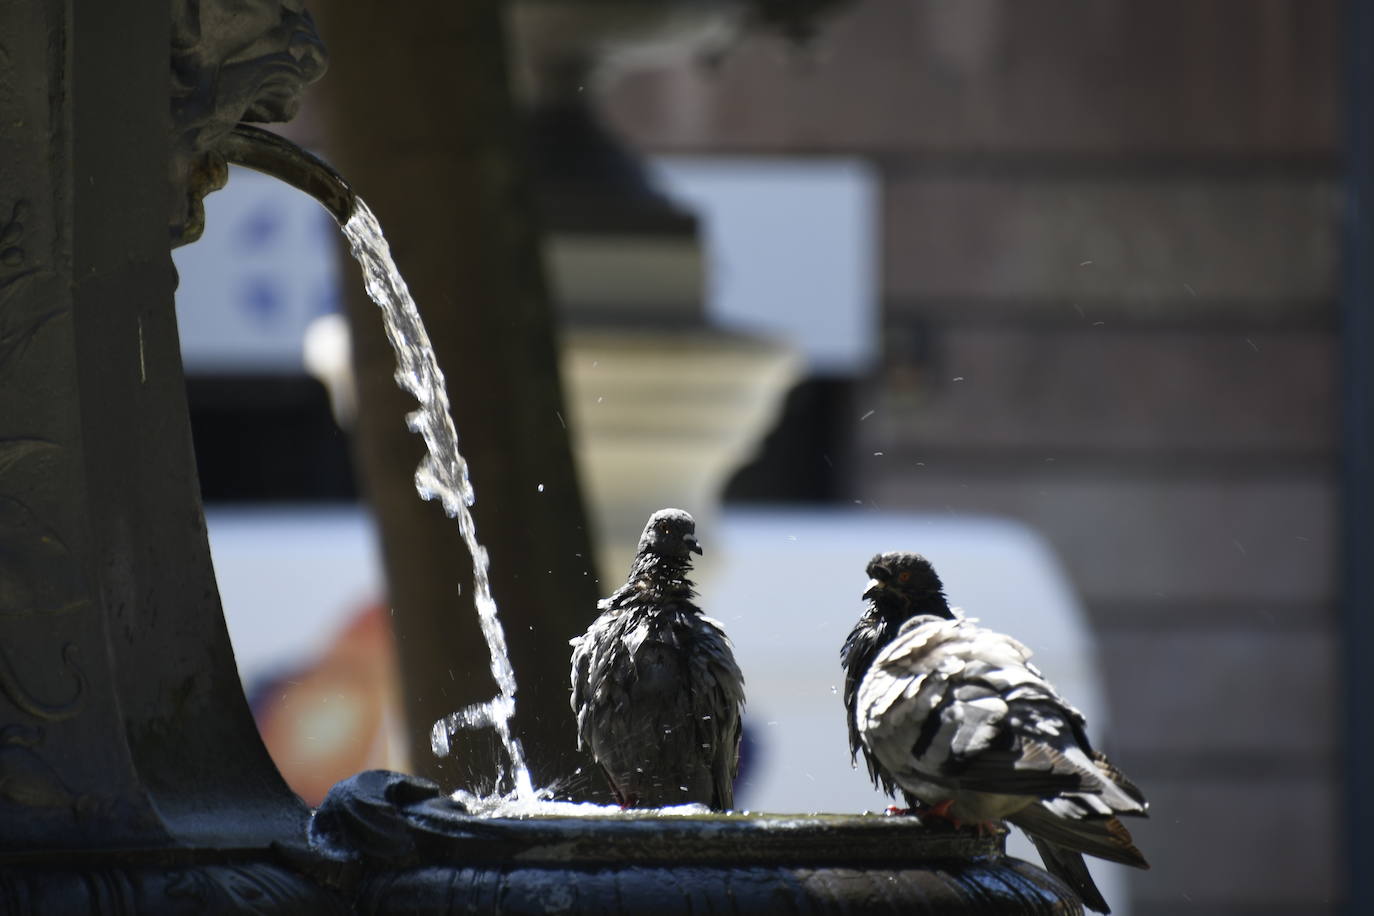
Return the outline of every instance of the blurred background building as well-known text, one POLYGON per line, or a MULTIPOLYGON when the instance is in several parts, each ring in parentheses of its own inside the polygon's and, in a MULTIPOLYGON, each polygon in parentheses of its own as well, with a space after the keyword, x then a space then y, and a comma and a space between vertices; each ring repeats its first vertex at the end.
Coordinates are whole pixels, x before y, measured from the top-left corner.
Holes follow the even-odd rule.
MULTIPOLYGON (((807 46, 753 32, 701 59, 666 56, 605 86, 595 103, 684 214, 651 226, 620 222, 621 242, 571 249, 559 215, 549 217, 554 274, 576 260, 584 283, 624 277, 635 290, 603 309, 566 309, 564 364, 576 429, 599 427, 600 445, 579 448, 590 490, 685 452, 712 467, 685 491, 670 475, 646 474, 628 507, 598 499, 604 584, 649 508, 696 499, 707 556, 705 605, 735 633, 751 686, 751 772, 827 784, 795 805, 880 806, 841 747, 817 765, 769 732, 840 725, 838 646, 859 607, 862 562, 877 549, 915 548, 948 565, 952 600, 1041 650, 1049 676, 1105 721, 1109 751, 1151 797, 1153 819, 1132 828, 1155 869, 1129 876, 1130 912, 1293 915, 1339 912, 1343 893, 1338 585, 1339 340, 1337 318, 1343 166, 1340 7, 1334 0, 861 0, 835 13, 807 46), (806 608, 751 593, 762 575, 812 597, 806 608), (663 367, 696 385, 693 403, 661 401, 663 367), (757 356, 734 387, 722 353, 757 356), (815 694, 785 678, 779 657, 807 674, 815 694), (658 238, 631 258, 623 241, 658 238)), ((364 765, 402 765, 394 704, 388 710, 385 599, 340 430, 326 388, 306 373, 300 346, 308 323, 333 311, 353 268, 333 266, 328 218, 240 176, 210 201, 207 240, 178 252, 181 321, 201 472, 229 623, 270 746, 306 797, 364 765), (283 571, 270 564, 313 544, 317 558, 283 571), (336 757, 308 753, 330 735, 340 738, 336 757), (338 671, 365 671, 352 689, 331 678, 338 671)), ((295 136, 329 152, 309 109, 295 136)), ((742 804, 786 805, 759 789, 742 804)))

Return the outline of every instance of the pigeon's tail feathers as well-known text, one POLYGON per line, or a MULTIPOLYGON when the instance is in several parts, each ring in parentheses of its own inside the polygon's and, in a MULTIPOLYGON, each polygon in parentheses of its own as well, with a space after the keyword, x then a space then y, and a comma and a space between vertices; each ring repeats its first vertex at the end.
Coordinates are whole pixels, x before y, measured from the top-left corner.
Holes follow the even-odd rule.
POLYGON ((637 800, 632 796, 626 794, 617 783, 611 770, 605 766, 599 764, 601 770, 606 780, 609 789, 616 803, 623 808, 628 808, 633 806, 637 800))
POLYGON ((1128 830, 1117 817, 1068 817, 1054 810, 1057 806, 1070 800, 1057 799, 1052 801, 1031 805, 1006 819, 1025 831, 1033 841, 1045 841, 1068 850, 1087 854, 1110 861, 1142 869, 1149 869, 1148 862, 1136 847, 1128 830))
POLYGON ((1111 910, 1095 883, 1081 854, 1032 834, 1030 838, 1038 851, 1047 870, 1070 886, 1079 897, 1087 909, 1105 915, 1110 914, 1111 910))

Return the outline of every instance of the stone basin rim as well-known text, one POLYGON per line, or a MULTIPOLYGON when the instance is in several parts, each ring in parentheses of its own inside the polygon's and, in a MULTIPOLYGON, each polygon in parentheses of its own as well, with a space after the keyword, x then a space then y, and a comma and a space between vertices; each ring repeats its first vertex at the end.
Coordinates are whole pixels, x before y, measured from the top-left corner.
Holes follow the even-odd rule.
POLYGON ((458 861, 556 862, 565 865, 606 863, 763 864, 807 866, 848 862, 891 865, 995 859, 1005 856, 1005 829, 983 837, 973 832, 924 827, 916 818, 869 815, 700 814, 696 815, 617 814, 588 816, 545 814, 520 817, 485 817, 469 815, 445 806, 415 813, 417 825, 439 841, 431 853, 458 861))

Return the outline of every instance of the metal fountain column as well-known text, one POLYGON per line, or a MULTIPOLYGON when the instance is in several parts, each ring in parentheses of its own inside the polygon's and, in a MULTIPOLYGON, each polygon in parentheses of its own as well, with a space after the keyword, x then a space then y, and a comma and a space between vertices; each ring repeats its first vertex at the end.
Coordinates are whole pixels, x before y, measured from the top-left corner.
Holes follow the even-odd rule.
POLYGON ((212 573, 192 453, 173 304, 174 278, 168 240, 170 134, 167 99, 170 19, 168 0, 70 4, 53 0, 0 2, 0 851, 142 848, 261 848, 274 839, 300 834, 308 812, 283 783, 261 745, 241 691, 212 573))

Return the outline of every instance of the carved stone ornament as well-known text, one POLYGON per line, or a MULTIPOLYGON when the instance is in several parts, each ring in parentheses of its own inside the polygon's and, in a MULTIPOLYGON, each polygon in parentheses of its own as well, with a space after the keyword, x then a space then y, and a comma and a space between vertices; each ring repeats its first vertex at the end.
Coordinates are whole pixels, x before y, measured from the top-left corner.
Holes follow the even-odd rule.
POLYGON ((223 157, 213 150, 239 122, 280 122, 292 119, 299 107, 301 90, 321 76, 326 68, 326 53, 312 19, 300 0, 237 0, 233 3, 172 0, 172 116, 174 127, 171 173, 174 188, 170 224, 173 246, 198 240, 204 228, 203 196, 224 186, 228 171, 223 157))

